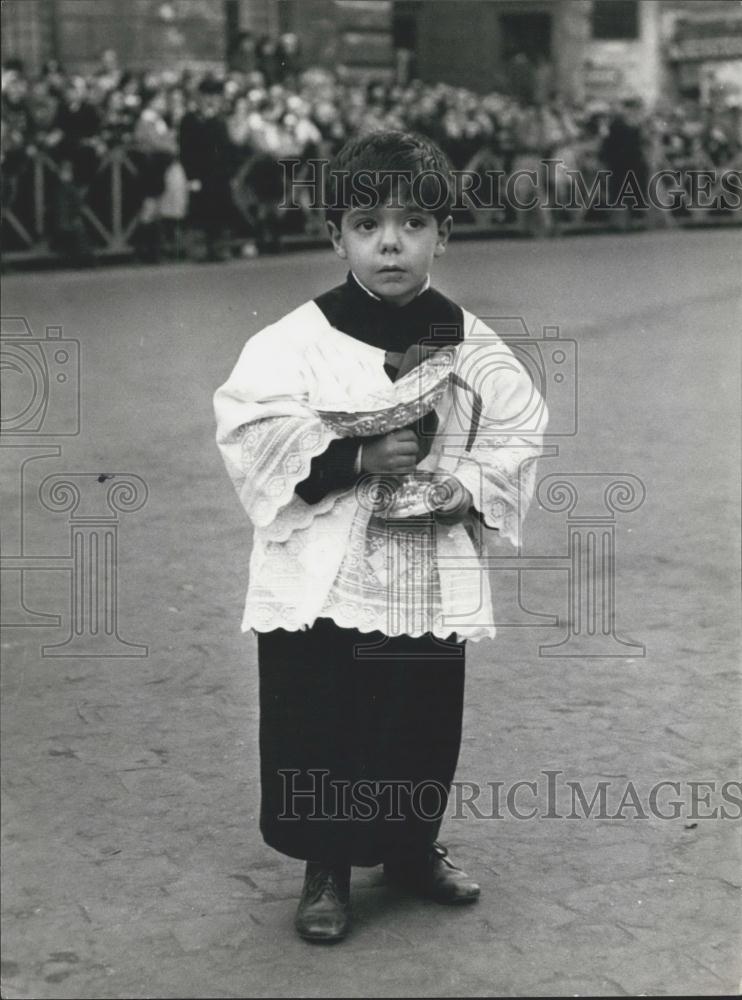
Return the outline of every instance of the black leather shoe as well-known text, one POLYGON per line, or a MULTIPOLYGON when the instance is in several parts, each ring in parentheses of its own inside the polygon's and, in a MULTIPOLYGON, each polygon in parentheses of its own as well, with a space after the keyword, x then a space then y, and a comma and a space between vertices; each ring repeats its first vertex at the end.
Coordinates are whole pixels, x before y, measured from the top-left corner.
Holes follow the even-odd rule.
POLYGON ((435 842, 429 852, 421 857, 403 860, 398 858, 384 862, 384 872, 389 881, 404 888, 414 891, 443 904, 462 904, 476 901, 480 894, 480 888, 478 884, 448 859, 448 850, 435 842))
POLYGON ((299 934, 306 940, 321 942, 332 942, 342 940, 347 934, 350 928, 350 866, 329 868, 312 862, 307 862, 304 884, 295 919, 295 925, 299 934))

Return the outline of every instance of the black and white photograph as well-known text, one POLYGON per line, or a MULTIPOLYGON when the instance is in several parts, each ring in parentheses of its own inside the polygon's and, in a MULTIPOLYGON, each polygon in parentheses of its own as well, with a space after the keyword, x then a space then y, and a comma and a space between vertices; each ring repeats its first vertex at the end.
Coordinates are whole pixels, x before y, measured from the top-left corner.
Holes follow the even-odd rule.
POLYGON ((214 998, 738 996, 742 990, 742 645, 740 603, 742 456, 742 2, 728 0, 2 0, 0 429, 1 825, 1 996, 6 1000, 193 1000, 214 998))

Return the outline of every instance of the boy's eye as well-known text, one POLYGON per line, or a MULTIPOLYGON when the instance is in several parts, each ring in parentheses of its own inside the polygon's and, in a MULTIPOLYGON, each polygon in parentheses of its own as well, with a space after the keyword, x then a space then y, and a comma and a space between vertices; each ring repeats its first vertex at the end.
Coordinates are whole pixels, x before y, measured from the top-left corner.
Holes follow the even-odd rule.
POLYGON ((416 217, 412 217, 406 220, 407 227, 412 229, 417 230, 425 227, 425 222, 421 219, 416 217))
POLYGON ((375 228, 375 224, 374 220, 370 219, 365 219, 359 221, 356 225, 356 229, 366 232, 370 232, 375 228))

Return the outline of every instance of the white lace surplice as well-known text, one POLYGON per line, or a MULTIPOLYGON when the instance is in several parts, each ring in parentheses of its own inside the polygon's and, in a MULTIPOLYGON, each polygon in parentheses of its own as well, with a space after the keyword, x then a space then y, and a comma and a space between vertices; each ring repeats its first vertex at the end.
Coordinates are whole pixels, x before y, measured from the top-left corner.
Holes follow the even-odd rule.
POLYGON ((442 471, 455 475, 470 491, 485 524, 518 546, 521 524, 533 492, 535 466, 547 417, 545 405, 519 362, 490 329, 465 310, 465 342, 395 383, 384 372, 385 353, 333 328, 318 307, 311 301, 249 339, 228 381, 216 392, 217 441, 242 503, 255 528, 242 630, 304 629, 318 617, 331 617, 339 626, 417 636, 429 631, 445 639, 454 631, 458 637, 474 640, 495 636, 488 574, 480 567, 471 524, 422 528, 419 523, 392 529, 355 488, 333 491, 316 504, 307 504, 293 490, 309 474, 312 458, 322 453, 332 440, 346 435, 363 436, 409 425, 434 402, 440 423, 428 456, 417 467, 427 472, 442 471), (478 433, 471 443, 472 395, 445 375, 445 365, 482 397, 478 433))

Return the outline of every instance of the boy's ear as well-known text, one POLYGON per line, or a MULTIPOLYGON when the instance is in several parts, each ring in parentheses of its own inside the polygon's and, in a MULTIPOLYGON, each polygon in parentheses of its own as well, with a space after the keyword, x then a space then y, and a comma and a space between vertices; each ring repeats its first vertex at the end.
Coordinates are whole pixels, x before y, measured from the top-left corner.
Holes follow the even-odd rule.
POLYGON ((434 253, 435 256, 440 256, 445 252, 446 246, 452 231, 453 221, 452 216, 448 215, 443 221, 438 224, 438 236, 434 253))
POLYGON ((329 220, 326 222, 328 234, 333 245, 334 250, 341 259, 347 259, 347 253, 345 248, 341 231, 337 225, 329 220))

